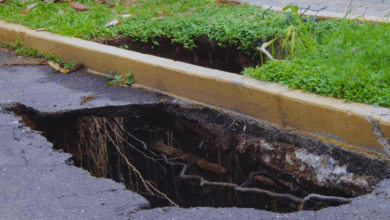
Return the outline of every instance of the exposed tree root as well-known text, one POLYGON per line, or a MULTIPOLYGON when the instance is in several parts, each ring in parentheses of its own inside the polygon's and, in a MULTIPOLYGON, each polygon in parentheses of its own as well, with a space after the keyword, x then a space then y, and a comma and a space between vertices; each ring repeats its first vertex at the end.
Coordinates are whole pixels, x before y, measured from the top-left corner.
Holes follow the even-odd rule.
MULTIPOLYGON (((113 144, 119 153, 125 161, 128 166, 136 173, 146 189, 150 194, 154 195, 153 191, 149 188, 151 188, 156 192, 167 200, 173 205, 177 207, 179 207, 178 205, 166 196, 167 195, 161 192, 148 181, 145 180, 141 174, 136 168, 134 165, 132 165, 128 159, 122 151, 123 151, 123 145, 122 148, 118 146, 115 143, 118 141, 114 141, 111 137, 106 127, 105 128, 105 132, 107 136, 113 144)), ((116 124, 121 127, 117 120, 113 119, 116 124)), ((112 126, 110 126, 112 130, 113 130, 112 126)))
MULTIPOLYGON (((274 198, 285 199, 295 202, 300 203, 299 209, 301 210, 304 204, 309 201, 314 200, 325 202, 335 202, 343 204, 346 203, 351 203, 352 199, 342 197, 326 196, 321 195, 317 194, 312 194, 302 198, 297 197, 291 194, 285 193, 274 193, 270 191, 257 188, 245 187, 253 181, 253 177, 257 174, 268 175, 262 171, 257 171, 250 174, 248 179, 245 183, 240 186, 236 184, 232 183, 222 182, 213 182, 206 180, 201 176, 197 175, 189 175, 185 174, 188 168, 191 164, 182 163, 178 162, 170 162, 165 154, 161 154, 159 155, 155 153, 147 147, 146 143, 136 137, 128 132, 118 123, 116 119, 112 119, 114 123, 118 126, 119 130, 129 137, 130 137, 142 144, 143 148, 149 153, 155 157, 161 158, 164 163, 171 166, 181 166, 182 168, 179 176, 182 178, 191 179, 195 179, 199 180, 201 186, 210 185, 228 187, 233 188, 234 190, 239 192, 265 194, 269 196, 274 198)), ((287 186, 281 182, 274 179, 275 182, 283 187, 287 186)))
POLYGON ((161 153, 162 153, 169 156, 182 159, 182 160, 187 161, 201 168, 209 171, 216 175, 221 176, 225 175, 228 171, 229 170, 217 164, 209 162, 203 159, 190 155, 187 154, 181 150, 170 146, 168 146, 161 142, 158 142, 156 147, 155 149, 161 153))

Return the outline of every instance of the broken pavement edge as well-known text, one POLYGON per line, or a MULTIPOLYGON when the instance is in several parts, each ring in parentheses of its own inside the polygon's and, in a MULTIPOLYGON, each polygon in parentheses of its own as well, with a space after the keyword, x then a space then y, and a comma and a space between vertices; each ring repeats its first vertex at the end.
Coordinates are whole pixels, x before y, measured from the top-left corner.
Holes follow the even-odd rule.
POLYGON ((25 46, 35 48, 39 52, 52 53, 60 56, 66 61, 76 60, 82 63, 92 70, 104 73, 111 71, 121 74, 132 72, 137 86, 149 88, 174 97, 182 98, 205 104, 210 107, 249 117, 283 129, 294 130, 303 134, 316 137, 324 141, 335 143, 346 149, 384 159, 389 157, 385 146, 381 140, 385 137, 387 144, 390 137, 390 109, 377 107, 358 103, 346 103, 341 100, 310 94, 297 90, 293 90, 278 84, 261 81, 245 76, 207 68, 163 58, 139 53, 76 38, 67 37, 45 32, 38 32, 23 26, 0 21, 0 42, 10 42, 20 39, 25 46), (382 135, 378 137, 378 128, 382 135))

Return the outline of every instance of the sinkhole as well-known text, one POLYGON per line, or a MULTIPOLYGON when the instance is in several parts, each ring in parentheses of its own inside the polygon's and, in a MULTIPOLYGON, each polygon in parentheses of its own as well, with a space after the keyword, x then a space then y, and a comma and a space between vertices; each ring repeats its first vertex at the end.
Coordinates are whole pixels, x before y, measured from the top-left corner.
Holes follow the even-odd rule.
POLYGON ((125 106, 114 106, 57 112, 40 112, 20 104, 13 104, 2 107, 21 117, 26 126, 38 131, 52 143, 54 149, 64 151, 73 155, 71 161, 74 165, 88 170, 93 176, 108 178, 124 184, 126 188, 142 195, 150 202, 150 207, 177 206, 185 208, 198 206, 221 207, 249 207, 283 213, 304 210, 317 210, 328 207, 349 203, 353 197, 370 193, 375 185, 390 174, 385 161, 350 152, 330 143, 325 143, 313 138, 303 136, 292 131, 285 131, 244 118, 227 114, 196 105, 162 102, 155 104, 141 104, 125 106))

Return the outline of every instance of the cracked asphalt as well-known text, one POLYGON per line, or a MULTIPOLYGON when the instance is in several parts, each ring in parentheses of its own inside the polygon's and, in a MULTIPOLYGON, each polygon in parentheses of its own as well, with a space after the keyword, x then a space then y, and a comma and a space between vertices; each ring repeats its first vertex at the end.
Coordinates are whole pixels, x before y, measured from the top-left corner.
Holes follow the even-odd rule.
MULTIPOLYGON (((390 219, 390 179, 386 179, 379 184, 373 193, 354 199, 351 204, 327 208, 316 212, 312 211, 303 211, 298 213, 281 214, 246 208, 218 208, 198 207, 187 209, 169 207, 148 209, 149 202, 141 196, 125 189, 123 185, 108 179, 92 177, 88 172, 74 166, 68 162, 71 155, 60 151, 54 151, 51 144, 37 132, 31 130, 23 124, 21 120, 13 114, 0 109, 0 219, 143 219, 323 219, 390 219)), ((136 104, 151 104, 164 100, 174 100, 159 94, 147 92, 137 88, 110 87, 106 86, 107 78, 89 74, 84 69, 68 75, 58 74, 48 66, 0 66, 0 105, 19 103, 43 112, 52 112, 109 106, 122 106, 136 104), (95 100, 83 105, 80 104, 81 100, 89 95, 97 96, 95 100)), ((9 52, 0 50, 0 64, 17 62, 22 60, 9 52)))
MULTIPOLYGON (((70 154, 51 150, 53 145, 37 132, 25 127, 21 119, 0 109, 0 219, 120 219, 128 219, 128 214, 149 206, 148 201, 141 196, 125 189, 124 185, 120 184, 108 179, 92 177, 87 171, 67 164, 70 154)), ((162 96, 141 92, 136 89, 131 89, 115 87, 111 88, 106 86, 107 78, 93 76, 82 71, 69 75, 56 74, 49 66, 0 66, 0 105, 19 102, 38 110, 46 112, 62 111, 103 106, 153 103, 159 101, 162 96), (93 95, 98 98, 85 105, 80 104, 81 100, 88 95, 93 95)), ((0 55, 0 64, 20 62, 24 60, 3 51, 0 55)))

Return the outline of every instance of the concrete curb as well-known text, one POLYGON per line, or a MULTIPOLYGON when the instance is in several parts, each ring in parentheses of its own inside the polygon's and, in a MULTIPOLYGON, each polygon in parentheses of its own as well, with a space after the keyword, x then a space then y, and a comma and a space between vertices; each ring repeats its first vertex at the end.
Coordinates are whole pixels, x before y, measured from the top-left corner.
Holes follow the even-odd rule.
POLYGON ((28 47, 36 48, 39 52, 52 53, 59 55, 67 61, 74 60, 80 61, 93 70, 105 73, 112 71, 122 74, 132 71, 137 85, 152 88, 169 95, 197 101, 208 105, 254 117, 272 125, 289 129, 295 129, 304 133, 318 137, 326 141, 337 142, 347 149, 382 158, 388 158, 390 131, 390 109, 355 103, 344 103, 343 101, 306 93, 296 90, 292 90, 278 84, 259 81, 245 76, 197 66, 172 60, 139 53, 75 38, 66 37, 46 32, 37 32, 23 26, 0 21, 0 41, 9 42, 21 38, 23 43, 28 47))

